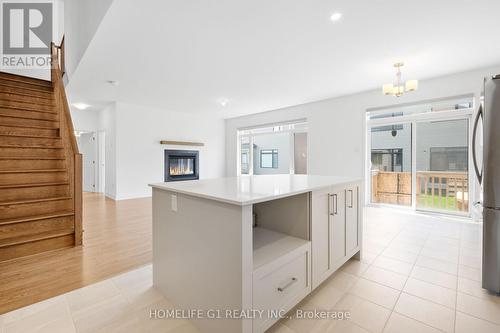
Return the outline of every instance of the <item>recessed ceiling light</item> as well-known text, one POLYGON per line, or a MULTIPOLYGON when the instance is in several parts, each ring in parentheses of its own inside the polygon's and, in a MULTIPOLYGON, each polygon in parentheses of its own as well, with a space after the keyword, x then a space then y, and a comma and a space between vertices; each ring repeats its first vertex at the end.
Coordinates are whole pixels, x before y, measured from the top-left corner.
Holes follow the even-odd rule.
POLYGON ((338 12, 334 12, 330 17, 330 20, 333 22, 339 21, 342 17, 343 16, 342 13, 338 12))
POLYGON ((80 110, 84 110, 90 107, 90 105, 83 103, 73 103, 72 105, 78 109, 80 110))
POLYGON ((230 101, 226 98, 222 98, 218 100, 218 103, 223 107, 227 106, 227 105, 229 102, 230 101))
POLYGON ((120 82, 115 80, 107 80, 106 82, 110 84, 110 85, 117 86, 121 83, 120 82))

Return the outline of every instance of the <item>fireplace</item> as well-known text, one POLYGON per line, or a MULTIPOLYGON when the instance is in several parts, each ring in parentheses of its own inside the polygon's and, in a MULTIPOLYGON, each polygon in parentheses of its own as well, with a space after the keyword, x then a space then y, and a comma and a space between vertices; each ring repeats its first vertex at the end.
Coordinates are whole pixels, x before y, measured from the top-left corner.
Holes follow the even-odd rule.
POLYGON ((165 150, 164 169, 164 178, 165 182, 187 180, 192 180, 199 179, 199 152, 192 150, 165 150))

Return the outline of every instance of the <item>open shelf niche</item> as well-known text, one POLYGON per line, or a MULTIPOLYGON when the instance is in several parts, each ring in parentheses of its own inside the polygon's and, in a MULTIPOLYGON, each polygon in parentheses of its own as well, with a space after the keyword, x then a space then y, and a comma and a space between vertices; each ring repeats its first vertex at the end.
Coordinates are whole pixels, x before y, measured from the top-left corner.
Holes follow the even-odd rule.
POLYGON ((299 251, 310 244, 310 193, 304 193, 298 195, 256 204, 253 205, 253 209, 256 226, 253 229, 253 267, 254 271, 261 267, 271 263, 286 255, 289 255, 295 251, 299 251))

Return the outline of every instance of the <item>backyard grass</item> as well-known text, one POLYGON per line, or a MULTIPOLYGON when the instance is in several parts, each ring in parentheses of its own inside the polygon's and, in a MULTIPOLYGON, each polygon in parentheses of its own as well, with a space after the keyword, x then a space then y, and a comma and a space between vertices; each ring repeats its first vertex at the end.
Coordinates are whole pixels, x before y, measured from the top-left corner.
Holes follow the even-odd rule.
POLYGON ((431 195, 419 194, 417 198, 418 202, 418 206, 421 208, 425 207, 449 210, 454 210, 456 211, 460 209, 457 206, 456 197, 447 197, 449 198, 443 197, 439 198, 438 196, 434 196, 434 199, 431 195), (448 205, 445 204, 448 203, 448 205))

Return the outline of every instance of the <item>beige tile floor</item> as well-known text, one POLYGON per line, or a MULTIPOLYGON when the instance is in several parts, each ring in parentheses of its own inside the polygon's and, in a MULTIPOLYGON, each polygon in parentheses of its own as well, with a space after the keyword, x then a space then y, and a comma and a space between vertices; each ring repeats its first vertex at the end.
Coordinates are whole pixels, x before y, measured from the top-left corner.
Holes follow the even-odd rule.
MULTIPOLYGON (((481 243, 481 225, 451 219, 412 214, 385 209, 369 208, 366 212, 363 238, 364 242, 364 255, 362 261, 350 261, 337 272, 297 307, 304 309, 341 310, 350 312, 352 319, 342 321, 285 319, 268 331, 274 333, 312 333, 316 332, 335 333, 364 332, 409 333, 413 332, 424 333, 438 332, 477 333, 500 332, 500 297, 491 295, 480 287, 481 243)), ((0 316, 0 333, 20 332, 24 333, 37 332, 63 333, 80 332, 147 332, 192 333, 198 332, 191 324, 183 320, 149 319, 149 309, 174 308, 151 284, 151 265, 141 268, 89 286, 0 316)))

